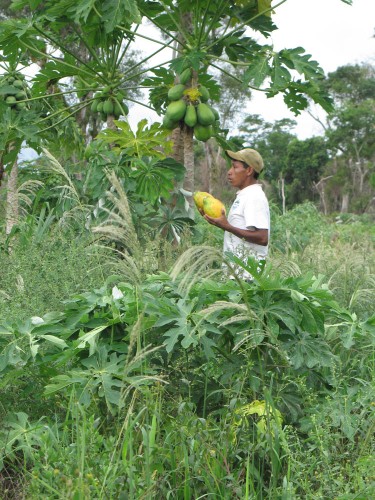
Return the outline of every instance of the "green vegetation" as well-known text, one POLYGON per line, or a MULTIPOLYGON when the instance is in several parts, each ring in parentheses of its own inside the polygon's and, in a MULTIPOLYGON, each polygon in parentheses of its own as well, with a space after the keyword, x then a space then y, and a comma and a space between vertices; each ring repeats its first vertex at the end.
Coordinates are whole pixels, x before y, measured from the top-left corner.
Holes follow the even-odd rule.
POLYGON ((374 338, 375 266, 373 209, 374 179, 374 79, 372 66, 346 66, 325 78, 322 69, 302 48, 273 50, 268 37, 275 29, 272 8, 270 0, 173 2, 118 0, 99 2, 54 0, 38 1, 16 0, 0 21, 0 214, 0 376, 0 498, 37 500, 174 499, 326 499, 350 500, 375 497, 375 441, 374 338), (224 201, 228 209, 232 192, 224 187, 226 171, 223 149, 240 148, 248 142, 261 151, 267 165, 264 181, 272 206, 271 250, 265 269, 260 272, 252 259, 242 262, 230 255, 222 256, 222 230, 207 224, 194 207, 192 193, 199 190, 215 195, 205 211, 224 201), (291 120, 269 124, 254 115, 245 120, 238 137, 229 137, 226 125, 254 90, 281 96, 296 115, 313 101, 329 112, 326 136, 300 141, 291 133, 291 120), (137 57, 135 40, 149 38, 138 31, 143 17, 162 33, 157 51, 137 57), (164 119, 152 124, 142 119, 134 131, 126 120, 134 101, 155 110, 164 119), (244 266, 254 277, 252 284, 233 277, 233 266, 244 266), (174 58, 152 67, 153 56, 174 46, 174 58), (39 153, 36 159, 23 164, 19 153, 25 144, 39 153), (142 92, 150 90, 147 104, 142 92), (268 44, 257 43, 261 34, 268 44))
MULTIPOLYGON (((1 404, 2 496, 23 494, 28 498, 153 498, 157 495, 173 498, 195 498, 212 493, 221 498, 340 498, 371 497, 375 493, 374 462, 374 348, 371 339, 374 332, 374 317, 369 315, 374 299, 375 255, 369 243, 374 231, 369 223, 349 219, 342 224, 326 219, 309 204, 300 206, 286 216, 274 215, 274 244, 267 268, 252 285, 224 279, 219 248, 190 244, 187 250, 171 247, 169 261, 143 263, 143 279, 136 284, 108 271, 114 271, 108 252, 82 252, 81 237, 67 230, 47 236, 39 248, 46 260, 34 272, 26 253, 36 252, 35 243, 26 248, 16 247, 8 256, 8 272, 2 280, 3 297, 16 289, 1 323, 1 404), (23 288, 32 287, 22 311, 14 272, 23 277, 23 288)), ((123 266, 138 265, 130 259, 123 266)), ((251 260, 246 264, 255 272, 251 260)), ((164 255, 160 248, 154 255, 164 255)))

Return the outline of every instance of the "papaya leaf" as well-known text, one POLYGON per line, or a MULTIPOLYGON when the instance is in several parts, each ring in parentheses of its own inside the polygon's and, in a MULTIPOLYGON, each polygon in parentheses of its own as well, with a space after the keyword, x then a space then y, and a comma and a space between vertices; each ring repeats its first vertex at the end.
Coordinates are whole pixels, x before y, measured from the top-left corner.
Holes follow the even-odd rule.
POLYGON ((285 49, 279 52, 278 58, 287 66, 291 69, 295 70, 306 78, 306 80, 310 80, 318 78, 320 79, 325 75, 323 70, 316 61, 311 59, 311 55, 305 53, 305 49, 301 47, 298 47, 293 49, 285 49))
POLYGON ((140 160, 136 159, 131 161, 132 169, 129 177, 136 180, 136 192, 153 204, 161 198, 169 199, 174 188, 175 182, 183 179, 185 171, 185 167, 171 158, 159 160, 140 160))
POLYGON ((260 13, 264 13, 264 15, 271 17, 272 10, 271 12, 271 6, 272 0, 258 0, 258 12, 260 13))
POLYGON ((304 369, 328 367, 332 366, 332 364, 336 356, 332 353, 327 343, 322 339, 317 338, 306 332, 302 332, 298 337, 284 344, 289 354, 291 364, 296 369, 304 368, 304 369))
POLYGON ((266 51, 257 54, 251 61, 243 76, 243 80, 245 84, 251 83, 254 87, 260 87, 266 78, 271 75, 271 67, 269 63, 270 59, 270 54, 266 51))
POLYGON ((201 65, 205 65, 203 63, 208 54, 204 51, 198 50, 191 50, 188 54, 179 57, 173 60, 170 66, 172 70, 179 74, 186 68, 191 67, 195 70, 198 71, 201 65))
POLYGON ((274 54, 271 72, 271 80, 272 82, 271 89, 278 89, 287 87, 292 78, 291 74, 285 66, 283 60, 279 54, 274 54))
POLYGON ((147 120, 145 119, 138 123, 137 131, 134 134, 128 122, 115 120, 115 124, 119 128, 115 130, 107 128, 99 133, 98 138, 109 144, 115 144, 113 151, 118 153, 122 152, 131 157, 141 158, 147 156, 163 159, 167 155, 159 150, 162 143, 165 152, 170 152, 172 145, 171 141, 166 141, 166 138, 170 135, 170 131, 162 129, 159 123, 154 123, 149 127, 147 127, 147 120))
POLYGON ((137 6, 137 2, 134 0, 107 0, 102 3, 102 20, 104 23, 106 33, 111 33, 115 29, 116 25, 124 23, 128 24, 137 23, 141 23, 141 16, 137 6))

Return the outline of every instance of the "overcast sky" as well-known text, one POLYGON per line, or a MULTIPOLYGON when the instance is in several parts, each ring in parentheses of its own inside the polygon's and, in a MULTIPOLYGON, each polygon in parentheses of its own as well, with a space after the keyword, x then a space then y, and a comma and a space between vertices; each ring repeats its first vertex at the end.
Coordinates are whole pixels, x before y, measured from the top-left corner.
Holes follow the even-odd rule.
MULTIPOLYGON (((326 73, 334 70, 338 67, 344 65, 365 62, 375 63, 375 0, 353 0, 352 6, 346 4, 340 0, 289 0, 276 9, 272 19, 279 29, 273 32, 271 40, 277 50, 302 46, 322 67, 326 73)), ((271 122, 286 117, 294 119, 299 123, 294 131, 300 138, 305 138, 322 133, 321 127, 305 111, 297 118, 288 110, 281 97, 267 99, 262 92, 255 92, 246 109, 250 114, 259 114, 266 120, 271 122)), ((136 106, 132 108, 129 117, 130 122, 133 127, 141 118, 158 119, 157 115, 144 108, 136 106)), ((165 61, 167 57, 161 54, 159 62, 165 61)), ((146 32, 149 37, 152 30, 148 25, 146 32)), ((279 2, 274 0, 273 5, 279 2)), ((320 110, 316 107, 315 112, 320 110)))
MULTIPOLYGON (((353 0, 353 5, 348 5, 340 0, 290 0, 276 9, 273 18, 279 29, 273 32, 272 39, 276 50, 301 46, 319 63, 326 73, 333 71, 339 66, 364 62, 375 64, 375 0, 353 0)), ((301 139, 322 133, 321 127, 304 111, 297 119, 286 107, 282 98, 266 99, 263 94, 258 92, 247 108, 250 113, 259 114, 268 121, 272 121, 286 117, 295 119, 298 123, 295 131, 301 139)), ((319 111, 317 106, 314 111, 319 111)))

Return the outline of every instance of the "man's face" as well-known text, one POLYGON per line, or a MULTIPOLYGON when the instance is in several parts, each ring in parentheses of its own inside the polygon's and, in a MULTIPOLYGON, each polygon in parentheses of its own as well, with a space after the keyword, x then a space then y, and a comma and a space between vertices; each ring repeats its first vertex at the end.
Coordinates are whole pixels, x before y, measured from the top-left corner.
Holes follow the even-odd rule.
POLYGON ((242 162, 237 160, 231 160, 231 167, 228 172, 227 176, 228 180, 232 186, 237 188, 242 189, 248 185, 249 185, 249 182, 251 174, 251 168, 242 162))

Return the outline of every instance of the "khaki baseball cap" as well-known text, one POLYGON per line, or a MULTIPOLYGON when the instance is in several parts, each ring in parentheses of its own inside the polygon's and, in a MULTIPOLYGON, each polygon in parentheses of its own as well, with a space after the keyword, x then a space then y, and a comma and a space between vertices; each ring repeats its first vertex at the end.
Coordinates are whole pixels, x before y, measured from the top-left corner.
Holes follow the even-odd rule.
POLYGON ((261 172, 264 166, 263 160, 260 154, 255 150, 250 148, 246 148, 237 152, 229 151, 231 150, 226 150, 226 154, 232 159, 237 160, 243 162, 247 165, 252 167, 257 173, 261 172))

